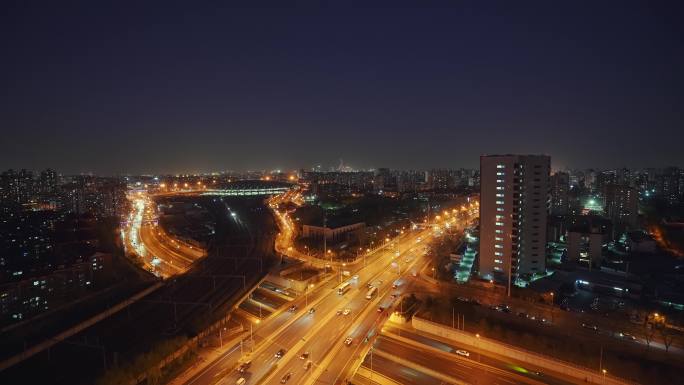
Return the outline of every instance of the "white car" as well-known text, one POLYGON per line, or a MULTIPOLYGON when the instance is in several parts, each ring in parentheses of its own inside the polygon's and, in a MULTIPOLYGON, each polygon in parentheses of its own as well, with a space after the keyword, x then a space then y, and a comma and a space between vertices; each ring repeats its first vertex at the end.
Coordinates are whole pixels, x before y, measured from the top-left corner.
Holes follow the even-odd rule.
POLYGON ((456 350, 456 354, 466 357, 469 357, 470 355, 470 353, 468 351, 464 350, 456 350))
POLYGON ((353 338, 351 337, 347 337, 344 342, 344 343, 346 346, 350 346, 352 344, 353 340, 353 338))
POLYGON ((341 313, 345 316, 349 315, 351 313, 351 309, 349 308, 345 308, 343 312, 341 313))

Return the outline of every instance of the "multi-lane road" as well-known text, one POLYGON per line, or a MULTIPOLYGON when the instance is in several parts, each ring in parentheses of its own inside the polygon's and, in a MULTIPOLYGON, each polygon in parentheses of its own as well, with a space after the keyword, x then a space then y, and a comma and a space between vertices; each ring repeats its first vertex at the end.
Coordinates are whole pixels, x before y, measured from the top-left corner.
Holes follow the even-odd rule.
POLYGON ((223 355, 186 384, 212 384, 218 381, 223 384, 235 384, 240 377, 246 378, 249 384, 262 380, 266 383, 279 382, 284 374, 293 372, 292 383, 298 383, 304 375, 303 365, 309 360, 314 364, 309 373, 314 373, 329 352, 330 346, 339 346, 348 335, 355 336, 350 351, 354 350, 362 340, 361 331, 352 328, 364 309, 370 309, 375 315, 377 306, 370 306, 378 301, 379 296, 375 296, 372 300, 366 300, 367 283, 371 282, 380 287, 380 293, 384 294, 401 272, 405 273, 418 258, 411 258, 408 264, 400 258, 412 249, 417 252, 417 238, 428 236, 421 231, 407 236, 396 242, 396 248, 382 250, 369 258, 367 266, 358 268, 354 273, 359 278, 351 278, 351 289, 342 295, 337 294, 338 280, 336 275, 327 282, 306 296, 293 302, 299 309, 294 313, 286 311, 278 312, 261 323, 251 325, 253 332, 251 337, 247 337, 242 349, 245 354, 242 360, 251 360, 251 366, 248 372, 244 375, 226 369, 233 368, 240 357, 239 346, 223 355), (252 338, 256 347, 255 353, 247 354, 249 342, 252 338), (298 357, 307 350, 311 356, 306 360, 302 360, 298 357), (282 358, 276 359, 275 355, 281 348, 286 351, 282 358), (349 308, 351 313, 337 315, 337 311, 349 308), (315 308, 315 313, 309 313, 309 308, 315 308), (400 257, 396 257, 396 251, 400 252, 400 257))
POLYGON ((206 255, 205 251, 174 238, 169 235, 158 225, 156 216, 151 199, 147 194, 141 191, 129 196, 132 202, 132 210, 128 222, 124 228, 124 236, 126 248, 138 256, 144 264, 146 269, 164 278, 183 273, 188 270, 193 263, 206 255))
MULTIPOLYGON (((294 302, 298 307, 296 312, 276 312, 272 317, 250 327, 253 332, 241 345, 234 346, 186 383, 187 385, 236 384, 241 377, 249 384, 274 384, 286 379, 286 383, 301 384, 324 384, 340 383, 352 376, 354 371, 361 363, 366 351, 382 324, 386 320, 393 302, 406 290, 403 277, 415 275, 418 270, 417 264, 425 252, 425 244, 433 235, 434 229, 428 228, 404 234, 368 257, 365 266, 358 265, 348 267, 353 276, 346 279, 352 286, 344 294, 338 294, 339 276, 330 277, 329 281, 312 291, 309 295, 294 302), (233 370, 239 361, 250 361, 250 367, 244 374, 233 370), (369 284, 377 288, 377 293, 368 299, 369 284), (351 343, 345 343, 346 338, 351 338, 351 343), (311 367, 304 367, 311 360, 311 367), (396 280, 400 284, 393 289, 396 280), (282 356, 277 355, 282 348, 282 356), (386 310, 379 311, 379 306, 386 310)), ((448 219, 452 225, 459 226, 457 219, 448 219)))
POLYGON ((438 385, 446 383, 489 384, 550 384, 567 385, 577 383, 562 376, 542 371, 529 365, 515 362, 509 359, 480 350, 474 346, 458 345, 453 342, 439 339, 439 337, 421 334, 409 328, 385 326, 383 335, 377 339, 373 347, 372 354, 367 354, 362 366, 365 370, 359 371, 354 379, 354 383, 371 383, 371 369, 374 376, 386 378, 405 385, 438 385), (461 356, 456 351, 468 352, 469 356, 461 356))
MULTIPOLYGON (((184 385, 244 384, 342 384, 353 378, 355 383, 372 383, 367 375, 373 373, 400 384, 482 383, 487 384, 527 383, 532 384, 546 383, 567 384, 572 382, 549 376, 540 381, 539 375, 518 365, 478 352, 476 360, 455 355, 456 346, 449 347, 453 352, 435 351, 434 345, 448 346, 444 342, 426 341, 426 337, 405 331, 400 339, 392 335, 392 326, 387 326, 388 332, 383 334, 382 329, 395 305, 403 295, 420 286, 418 274, 426 265, 426 243, 436 234, 434 226, 409 232, 368 256, 366 263, 347 266, 351 276, 342 280, 340 275, 331 274, 326 282, 292 303, 296 307, 296 311, 276 310, 268 319, 245 321, 244 329, 250 332, 188 381, 184 385), (349 282, 350 288, 342 293, 337 292, 342 282, 349 282), (239 364, 249 361, 249 367, 241 373, 236 370, 239 364), (377 292, 368 297, 369 286, 377 288, 377 292)), ((270 201, 281 231, 275 245, 277 250, 290 256, 303 257, 291 246, 295 231, 286 211, 277 208, 284 201, 280 199, 270 201)), ((442 220, 449 222, 453 229, 461 230, 467 221, 453 217, 442 220)), ((143 236, 154 238, 155 233, 151 231, 143 236)))

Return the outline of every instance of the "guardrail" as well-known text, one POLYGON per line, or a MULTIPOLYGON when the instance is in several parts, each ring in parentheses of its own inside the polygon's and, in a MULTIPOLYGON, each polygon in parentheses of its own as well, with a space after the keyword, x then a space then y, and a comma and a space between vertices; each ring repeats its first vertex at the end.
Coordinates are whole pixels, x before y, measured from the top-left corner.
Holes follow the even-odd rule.
POLYGON ((412 326, 417 330, 425 332, 473 346, 477 348, 489 351, 540 367, 545 369, 554 371, 573 378, 590 383, 619 385, 634 384, 633 382, 577 365, 551 357, 510 345, 494 340, 481 337, 462 331, 457 330, 445 325, 414 316, 412 320, 412 326))

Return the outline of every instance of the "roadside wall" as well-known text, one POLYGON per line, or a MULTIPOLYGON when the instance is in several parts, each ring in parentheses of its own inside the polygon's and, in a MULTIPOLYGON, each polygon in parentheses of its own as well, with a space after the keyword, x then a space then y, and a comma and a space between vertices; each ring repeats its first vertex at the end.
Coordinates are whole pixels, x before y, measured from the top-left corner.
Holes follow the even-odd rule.
POLYGON ((417 330, 435 335, 469 345, 520 361, 530 364, 590 383, 620 385, 631 384, 625 380, 609 375, 605 375, 605 380, 603 374, 593 370, 522 349, 493 340, 480 337, 479 339, 472 334, 454 329, 450 327, 414 316, 412 319, 412 326, 417 330))

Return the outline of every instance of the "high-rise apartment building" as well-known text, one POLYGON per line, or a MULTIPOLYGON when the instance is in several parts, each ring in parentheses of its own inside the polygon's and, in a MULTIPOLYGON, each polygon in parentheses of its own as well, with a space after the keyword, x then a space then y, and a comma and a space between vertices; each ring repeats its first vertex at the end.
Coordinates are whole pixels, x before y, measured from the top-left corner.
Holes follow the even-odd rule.
POLYGON ((675 204, 684 199, 684 170, 674 167, 669 167, 664 169, 657 179, 657 194, 665 200, 669 204, 675 204))
POLYGON ((638 220, 638 195, 635 188, 624 185, 609 184, 605 188, 605 208, 604 210, 606 214, 613 222, 615 230, 619 232, 629 229, 636 229, 638 220))
POLYGON ((569 206, 569 199, 568 195, 570 187, 570 175, 566 172, 557 172, 550 177, 550 212, 554 215, 564 215, 568 214, 569 206))
POLYGON ((512 284, 518 277, 525 278, 535 273, 543 273, 545 268, 546 226, 547 221, 550 163, 550 157, 545 155, 487 155, 480 158, 481 185, 480 210, 480 239, 479 272, 482 277, 512 284))
POLYGON ((39 181, 39 192, 42 194, 53 194, 57 192, 58 178, 57 173, 51 169, 46 169, 41 171, 39 181))

